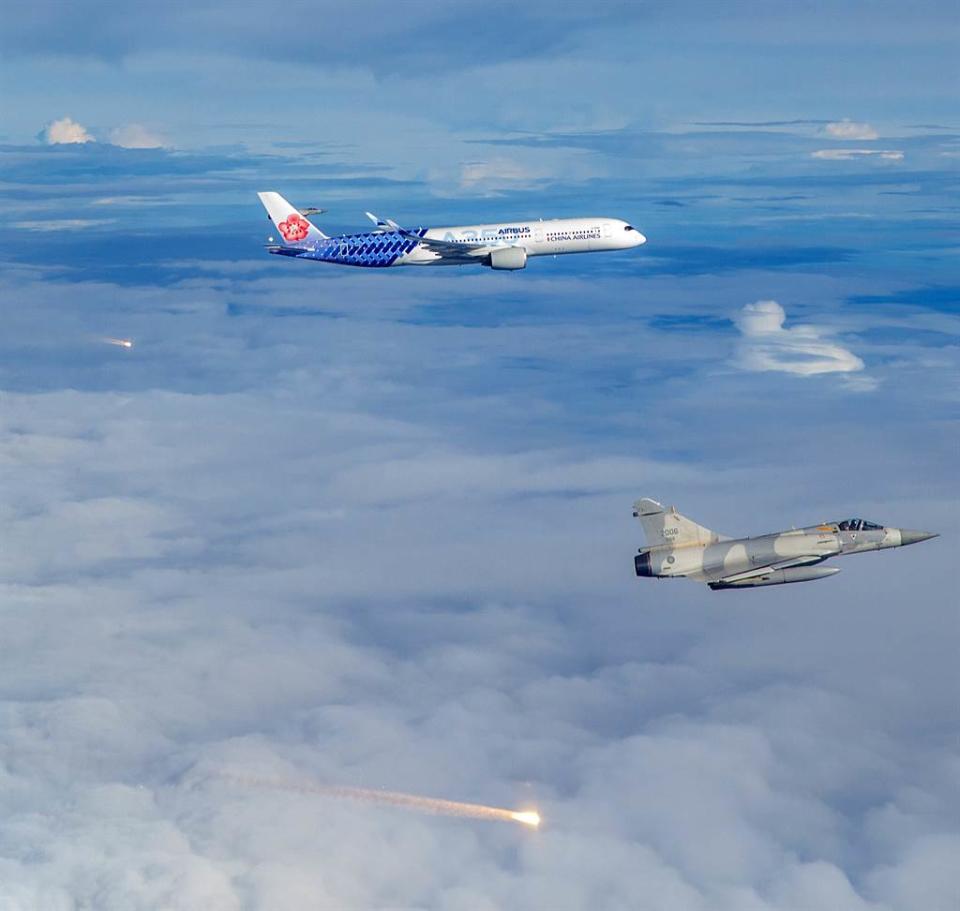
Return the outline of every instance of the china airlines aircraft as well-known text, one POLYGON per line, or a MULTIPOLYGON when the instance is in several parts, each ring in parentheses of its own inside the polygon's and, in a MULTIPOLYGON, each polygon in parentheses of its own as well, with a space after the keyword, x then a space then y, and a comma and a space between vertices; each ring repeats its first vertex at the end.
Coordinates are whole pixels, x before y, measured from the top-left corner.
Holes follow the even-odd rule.
POLYGON ((305 259, 371 268, 407 265, 450 265, 481 264, 496 270, 516 270, 525 268, 528 256, 621 250, 638 246, 646 242, 645 236, 623 220, 608 218, 572 218, 406 230, 394 222, 366 213, 376 226, 373 231, 329 237, 317 229, 304 215, 315 210, 298 210, 277 192, 258 192, 259 197, 281 238, 280 244, 271 239, 267 247, 269 253, 305 259))

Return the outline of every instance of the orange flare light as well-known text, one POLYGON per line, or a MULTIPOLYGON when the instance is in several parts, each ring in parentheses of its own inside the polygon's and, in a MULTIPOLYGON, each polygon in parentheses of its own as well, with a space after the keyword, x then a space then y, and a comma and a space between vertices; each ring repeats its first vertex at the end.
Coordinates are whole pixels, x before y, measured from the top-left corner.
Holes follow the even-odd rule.
POLYGON ((533 828, 538 828, 541 821, 539 813, 531 810, 517 811, 484 805, 433 798, 398 792, 352 787, 323 786, 309 782, 245 776, 222 772, 219 777, 244 785, 314 794, 321 796, 350 799, 386 805, 433 814, 472 818, 518 822, 533 828))
POLYGON ((535 811, 521 811, 519 812, 513 812, 511 816, 513 820, 535 828, 539 827, 541 820, 539 813, 535 811))

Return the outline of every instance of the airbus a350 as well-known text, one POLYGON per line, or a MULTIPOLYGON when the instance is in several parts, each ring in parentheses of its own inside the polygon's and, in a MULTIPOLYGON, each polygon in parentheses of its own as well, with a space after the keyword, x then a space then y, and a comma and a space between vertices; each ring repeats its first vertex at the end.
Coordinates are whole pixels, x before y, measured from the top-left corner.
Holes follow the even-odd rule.
POLYGON ((269 190, 258 195, 279 235, 279 243, 272 238, 267 247, 269 253, 303 259, 369 268, 409 265, 455 265, 478 264, 497 270, 516 270, 525 268, 528 259, 534 256, 624 250, 644 244, 647 239, 636 228, 622 220, 602 217, 524 220, 512 222, 444 227, 405 229, 393 221, 366 213, 376 227, 371 231, 329 237, 321 232, 305 215, 317 210, 297 209, 278 193, 269 190))

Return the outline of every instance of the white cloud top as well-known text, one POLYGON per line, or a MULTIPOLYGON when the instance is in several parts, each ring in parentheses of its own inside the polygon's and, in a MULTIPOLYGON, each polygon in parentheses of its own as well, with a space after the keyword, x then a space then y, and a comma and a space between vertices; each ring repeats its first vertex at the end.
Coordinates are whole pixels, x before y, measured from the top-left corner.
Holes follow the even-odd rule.
POLYGON ((52 122, 42 131, 41 137, 49 145, 62 144, 81 144, 95 141, 93 136, 80 124, 68 116, 52 122))
POLYGON ((142 125, 134 123, 111 129, 110 136, 110 143, 123 148, 138 149, 160 148, 166 145, 165 140, 142 125))
MULTIPOLYGON (((169 145, 163 137, 139 123, 129 123, 109 130, 108 143, 121 148, 136 149, 162 148, 169 145)), ((40 140, 50 145, 65 144, 82 144, 96 142, 96 138, 81 124, 68 116, 52 122, 43 129, 39 135, 40 140)))
POLYGON ((735 361, 741 369, 755 372, 774 371, 806 376, 830 373, 860 372, 864 369, 864 362, 849 350, 825 339, 823 331, 812 325, 801 325, 790 328, 784 328, 786 315, 783 307, 775 300, 762 300, 745 305, 735 318, 735 322, 742 336, 735 361))
POLYGON ((827 124, 824 129, 825 133, 834 139, 861 141, 876 140, 880 135, 870 124, 854 122, 847 119, 827 124))

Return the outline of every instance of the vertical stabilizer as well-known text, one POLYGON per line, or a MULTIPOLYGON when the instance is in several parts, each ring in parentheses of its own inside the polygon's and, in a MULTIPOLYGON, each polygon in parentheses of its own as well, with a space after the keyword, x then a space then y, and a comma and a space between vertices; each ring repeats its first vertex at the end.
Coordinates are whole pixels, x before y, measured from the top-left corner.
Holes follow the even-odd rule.
POLYGON ((286 246, 298 246, 326 238, 325 234, 320 231, 298 210, 278 193, 271 191, 264 191, 257 194, 261 202, 264 206, 280 237, 282 244, 286 246))
POLYGON ((653 547, 666 545, 673 546, 707 545, 724 539, 724 537, 678 513, 673 506, 664 508, 658 501, 643 497, 634 504, 634 516, 640 519, 644 530, 648 546, 653 547))

